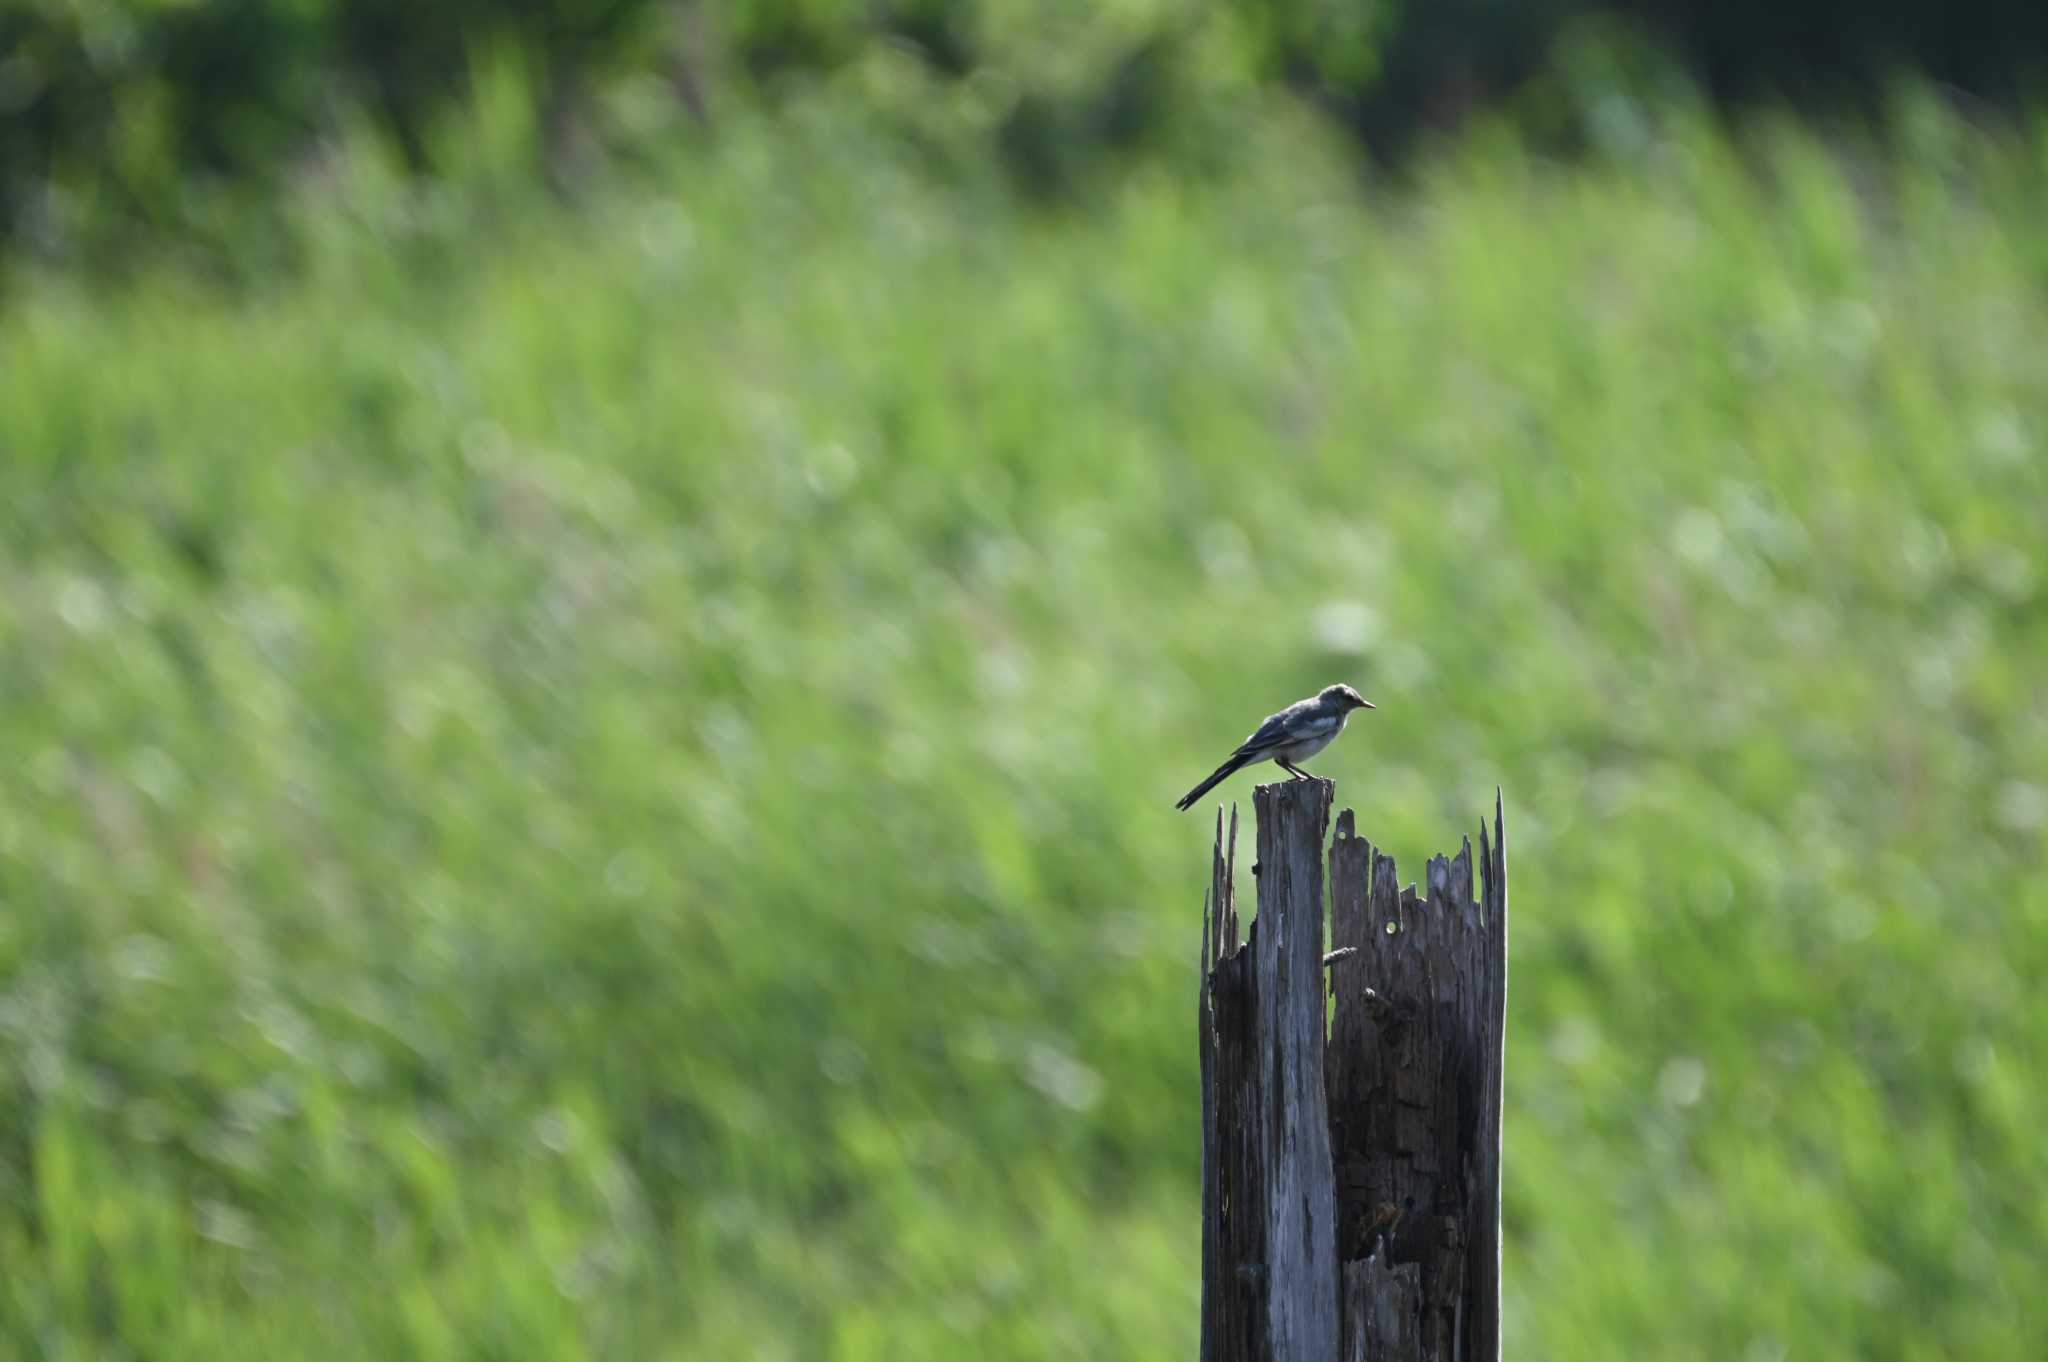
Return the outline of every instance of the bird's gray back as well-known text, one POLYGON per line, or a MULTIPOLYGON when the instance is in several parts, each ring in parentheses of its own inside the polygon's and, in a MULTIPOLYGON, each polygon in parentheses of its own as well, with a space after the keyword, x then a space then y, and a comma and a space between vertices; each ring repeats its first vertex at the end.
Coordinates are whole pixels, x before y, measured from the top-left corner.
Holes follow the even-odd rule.
POLYGON ((1241 744, 1239 751, 1252 750, 1319 736, 1334 730, 1341 717, 1329 711, 1315 696, 1297 702, 1270 716, 1241 744))

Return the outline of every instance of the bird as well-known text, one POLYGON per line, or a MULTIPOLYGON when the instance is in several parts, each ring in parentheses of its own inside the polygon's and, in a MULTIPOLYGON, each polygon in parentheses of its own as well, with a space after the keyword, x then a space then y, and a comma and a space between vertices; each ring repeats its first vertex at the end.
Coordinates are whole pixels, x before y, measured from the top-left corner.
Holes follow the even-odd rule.
POLYGON ((1271 758, 1295 780, 1315 779, 1296 765, 1326 748, 1343 730, 1352 711, 1376 707, 1351 687, 1342 683, 1326 686, 1317 694, 1290 705, 1265 719, 1222 765, 1179 800, 1175 807, 1183 812, 1224 779, 1244 767, 1271 758))

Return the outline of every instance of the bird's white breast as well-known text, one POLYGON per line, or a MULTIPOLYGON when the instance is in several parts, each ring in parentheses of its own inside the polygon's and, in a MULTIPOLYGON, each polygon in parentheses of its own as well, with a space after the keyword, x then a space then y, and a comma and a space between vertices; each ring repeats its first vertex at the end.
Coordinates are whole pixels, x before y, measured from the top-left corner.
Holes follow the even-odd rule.
POLYGON ((1341 731, 1344 725, 1343 715, 1318 716, 1299 725, 1299 736, 1286 746, 1276 749, 1276 754, 1291 762, 1301 762, 1325 749, 1341 731))

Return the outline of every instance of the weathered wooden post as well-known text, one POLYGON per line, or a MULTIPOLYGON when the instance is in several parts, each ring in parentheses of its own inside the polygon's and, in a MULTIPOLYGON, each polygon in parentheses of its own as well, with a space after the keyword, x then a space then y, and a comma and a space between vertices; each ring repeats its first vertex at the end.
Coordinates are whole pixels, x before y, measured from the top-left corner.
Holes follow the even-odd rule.
POLYGON ((1202 1362, 1499 1362, 1500 1138, 1506 956, 1505 850, 1499 800, 1491 839, 1481 823, 1478 893, 1469 838, 1458 855, 1429 861, 1426 898, 1398 886, 1395 863, 1355 835, 1351 811, 1341 814, 1327 857, 1332 951, 1324 955, 1325 834, 1335 786, 1319 779, 1256 788, 1258 918, 1243 932, 1233 891, 1237 814, 1218 826, 1204 920, 1199 1025, 1204 1127, 1202 1362), (1326 967, 1336 1006, 1327 1030, 1326 967))

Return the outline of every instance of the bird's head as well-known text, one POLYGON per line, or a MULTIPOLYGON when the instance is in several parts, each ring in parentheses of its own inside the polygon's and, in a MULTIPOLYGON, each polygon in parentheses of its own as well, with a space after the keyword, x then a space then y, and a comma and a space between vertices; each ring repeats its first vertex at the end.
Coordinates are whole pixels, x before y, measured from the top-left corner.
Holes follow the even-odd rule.
POLYGON ((1326 705, 1341 705, 1344 712, 1357 709, 1374 709, 1374 705, 1363 697, 1352 687, 1341 683, 1328 686, 1321 691, 1318 698, 1326 705))

